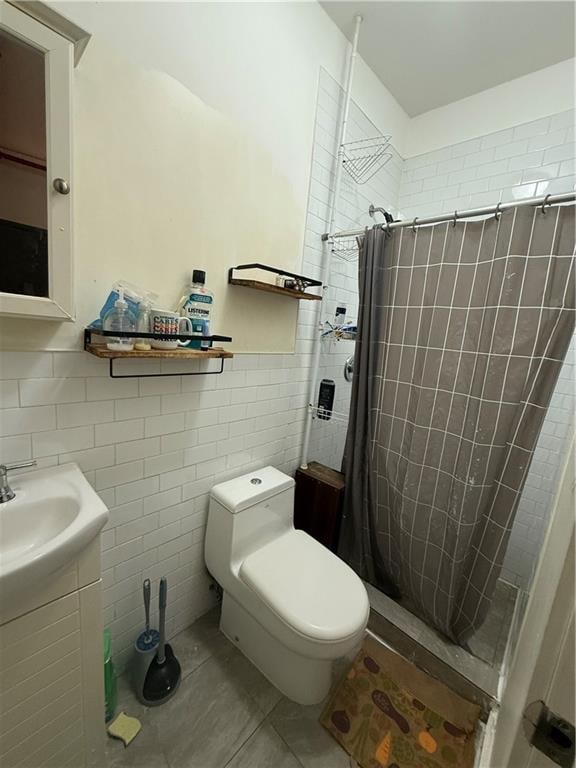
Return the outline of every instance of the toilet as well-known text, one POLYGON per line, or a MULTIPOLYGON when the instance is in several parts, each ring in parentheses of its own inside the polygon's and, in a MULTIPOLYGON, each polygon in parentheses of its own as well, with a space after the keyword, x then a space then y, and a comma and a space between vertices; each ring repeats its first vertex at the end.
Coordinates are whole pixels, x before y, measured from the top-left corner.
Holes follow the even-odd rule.
POLYGON ((347 654, 359 645, 368 622, 369 600, 362 581, 348 565, 306 533, 293 527, 294 480, 273 467, 267 467, 214 486, 211 492, 205 544, 206 567, 224 591, 220 629, 260 670, 283 694, 297 703, 309 705, 322 701, 332 687, 332 661, 347 654))

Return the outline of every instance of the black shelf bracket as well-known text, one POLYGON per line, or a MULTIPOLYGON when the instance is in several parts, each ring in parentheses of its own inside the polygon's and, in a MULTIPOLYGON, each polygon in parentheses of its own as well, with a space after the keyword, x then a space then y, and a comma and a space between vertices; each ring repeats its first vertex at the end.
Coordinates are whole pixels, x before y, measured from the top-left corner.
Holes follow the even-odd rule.
POLYGON ((136 338, 162 340, 175 340, 188 341, 193 340, 197 341, 222 342, 232 342, 232 337, 220 335, 211 335, 205 336, 186 334, 175 334, 171 335, 148 332, 130 331, 105 331, 101 329, 88 327, 84 329, 84 350, 87 350, 88 346, 93 343, 92 334, 105 337, 113 337, 136 338))
MULTIPOLYGON (((135 378, 148 378, 161 377, 211 375, 218 375, 223 373, 224 369, 224 360, 227 358, 219 357, 220 365, 219 369, 211 371, 197 371, 170 373, 136 374, 120 374, 115 372, 113 363, 119 360, 126 359, 128 358, 109 358, 109 374, 110 378, 118 379, 135 378)), ((206 358, 209 359, 219 359, 217 358, 206 358)))

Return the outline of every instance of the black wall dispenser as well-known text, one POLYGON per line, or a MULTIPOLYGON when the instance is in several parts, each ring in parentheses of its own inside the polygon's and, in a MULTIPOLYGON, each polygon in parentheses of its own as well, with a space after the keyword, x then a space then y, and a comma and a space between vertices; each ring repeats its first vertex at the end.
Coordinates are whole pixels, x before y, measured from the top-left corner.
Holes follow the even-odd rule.
POLYGON ((317 417, 321 420, 330 420, 332 416, 333 407, 335 392, 335 382, 330 379, 324 379, 320 382, 317 410, 317 417))

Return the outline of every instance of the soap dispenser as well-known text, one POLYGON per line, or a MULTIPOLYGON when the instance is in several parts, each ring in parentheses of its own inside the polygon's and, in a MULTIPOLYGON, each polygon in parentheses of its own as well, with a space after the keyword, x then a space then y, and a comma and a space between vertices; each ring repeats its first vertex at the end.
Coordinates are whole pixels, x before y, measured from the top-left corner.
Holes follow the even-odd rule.
MULTIPOLYGON (((130 311, 124 297, 124 291, 121 286, 118 291, 118 299, 115 301, 114 306, 105 316, 103 320, 103 330, 107 331, 128 332, 134 332, 136 329, 136 320, 130 311)), ((121 336, 117 337, 108 337, 107 348, 113 351, 132 351, 134 348, 134 339, 130 337, 121 336)))

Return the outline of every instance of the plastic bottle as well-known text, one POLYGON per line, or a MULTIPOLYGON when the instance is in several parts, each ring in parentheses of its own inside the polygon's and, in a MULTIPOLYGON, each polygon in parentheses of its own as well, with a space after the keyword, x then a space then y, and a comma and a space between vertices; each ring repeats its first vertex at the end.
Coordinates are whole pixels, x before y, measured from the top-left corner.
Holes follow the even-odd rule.
MULTIPOLYGON (((149 301, 144 299, 140 302, 136 328, 137 332, 146 333, 150 332, 150 323, 151 305, 149 301)), ((150 340, 146 338, 136 338, 134 346, 135 349, 141 351, 149 351, 151 348, 150 340)))
MULTIPOLYGON (((132 313, 129 311, 127 302, 125 301, 123 288, 119 288, 119 298, 115 301, 114 306, 105 316, 103 320, 103 330, 108 331, 134 332, 136 329, 136 321, 132 313)), ((134 347, 134 339, 130 337, 110 337, 106 345, 108 349, 115 351, 132 351, 134 347)))
MULTIPOLYGON (((183 295, 178 304, 178 310, 181 316, 189 318, 192 324, 192 334, 200 336, 210 335, 210 327, 214 304, 213 293, 205 287, 206 272, 202 270, 192 270, 192 281, 188 292, 183 295)), ((189 341, 185 346, 198 349, 203 348, 208 349, 211 345, 210 341, 189 341)))

